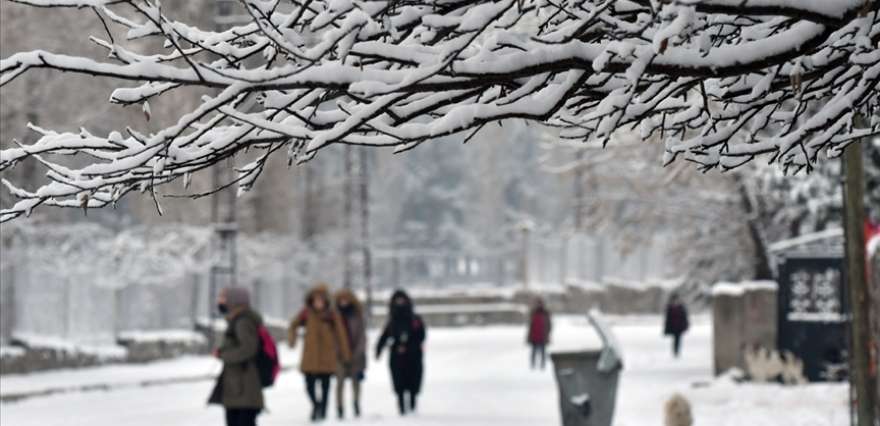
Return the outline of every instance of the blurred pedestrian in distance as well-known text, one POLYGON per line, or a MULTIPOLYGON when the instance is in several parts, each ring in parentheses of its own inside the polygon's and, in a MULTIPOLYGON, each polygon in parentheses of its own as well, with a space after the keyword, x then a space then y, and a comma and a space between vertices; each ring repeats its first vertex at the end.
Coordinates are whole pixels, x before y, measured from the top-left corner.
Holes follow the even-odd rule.
POLYGON ((673 293, 670 298, 666 308, 664 331, 664 335, 673 337, 673 355, 678 358, 681 348, 681 340, 683 335, 689 328, 689 322, 687 310, 677 293, 673 293))
POLYGON ((337 412, 340 419, 344 418, 345 385, 346 381, 350 381, 352 386, 352 394, 353 412, 355 417, 360 417, 360 386, 366 367, 366 320, 363 306, 353 292, 347 289, 342 289, 335 294, 335 304, 341 318, 347 337, 347 343, 351 350, 351 362, 340 362, 336 373, 337 387, 337 412))
POLYGON ((424 322, 419 315, 415 314, 412 301, 408 295, 402 290, 396 290, 390 299, 388 321, 377 344, 376 351, 377 360, 386 346, 390 346, 389 351, 389 362, 394 390, 397 395, 400 415, 416 411, 418 394, 421 388, 423 372, 423 344, 426 338, 426 330, 424 322))
POLYGON ((305 300, 305 306, 292 320, 288 330, 288 344, 291 349, 296 347, 299 327, 305 327, 304 339, 300 368, 305 377, 307 394, 312 404, 311 421, 318 421, 326 418, 331 376, 337 372, 339 363, 350 363, 351 356, 348 340, 342 320, 332 305, 327 284, 319 284, 308 293, 305 300), (317 391, 320 386, 320 395, 317 391))
POLYGON ((226 426, 254 426, 258 415, 264 406, 263 388, 256 363, 260 342, 258 331, 263 322, 261 316, 250 308, 249 291, 240 287, 228 287, 221 290, 217 299, 217 308, 227 321, 227 327, 220 346, 214 350, 214 355, 223 362, 223 368, 209 399, 209 404, 219 404, 225 408, 226 426))
POLYGON ((543 300, 539 297, 534 300, 530 315, 527 336, 527 342, 531 347, 531 352, 530 363, 532 369, 539 367, 543 370, 546 364, 546 347, 550 342, 550 337, 552 329, 552 322, 551 315, 546 308, 543 300))

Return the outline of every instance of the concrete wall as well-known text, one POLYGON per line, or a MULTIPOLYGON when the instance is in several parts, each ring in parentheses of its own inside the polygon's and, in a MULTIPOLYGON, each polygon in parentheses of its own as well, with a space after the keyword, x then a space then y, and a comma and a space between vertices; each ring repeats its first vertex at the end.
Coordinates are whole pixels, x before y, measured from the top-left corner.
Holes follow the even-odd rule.
POLYGON ((758 346, 773 350, 777 348, 777 330, 778 326, 777 303, 777 291, 764 286, 755 286, 743 285, 740 291, 717 291, 713 293, 713 329, 714 369, 716 376, 732 368, 738 368, 745 371, 744 349, 758 346))
POLYGON ((575 286, 566 286, 563 292, 542 293, 518 292, 514 295, 513 301, 529 306, 536 295, 542 297, 551 311, 555 313, 576 314, 584 314, 595 307, 604 313, 616 315, 649 314, 659 314, 663 313, 670 289, 655 287, 636 288, 622 285, 607 284, 600 287, 592 288, 587 288, 575 286))
MULTIPOLYGON (((658 287, 637 288, 623 285, 606 284, 602 286, 588 287, 570 286, 555 288, 551 290, 520 290, 512 292, 500 291, 496 293, 476 294, 442 294, 420 295, 415 291, 412 295, 417 311, 429 325, 443 327, 460 326, 508 324, 524 324, 527 320, 528 312, 535 298, 541 297, 552 314, 586 314, 591 308, 597 308, 607 314, 625 315, 632 314, 659 314, 663 312, 670 289, 658 287)), ((384 324, 387 308, 383 300, 373 306, 372 324, 379 326, 384 324)))
POLYGON ((43 347, 29 344, 29 342, 12 338, 11 343, 0 356, 0 374, 19 374, 63 368, 77 368, 117 363, 141 363, 178 357, 183 355, 206 354, 209 350, 206 339, 159 339, 143 340, 119 338, 116 346, 106 346, 110 351, 93 352, 88 349, 81 349, 73 345, 69 347, 43 347))

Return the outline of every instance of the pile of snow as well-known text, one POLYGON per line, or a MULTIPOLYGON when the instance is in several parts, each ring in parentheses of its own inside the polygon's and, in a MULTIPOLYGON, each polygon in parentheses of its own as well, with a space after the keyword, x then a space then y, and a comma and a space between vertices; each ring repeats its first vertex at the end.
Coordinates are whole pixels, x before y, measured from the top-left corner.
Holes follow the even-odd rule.
POLYGON ((197 332, 188 330, 158 330, 142 331, 134 330, 119 333, 118 340, 125 342, 143 343, 164 342, 201 344, 206 342, 205 336, 197 332))
POLYGON ((27 333, 16 333, 12 336, 14 341, 27 349, 48 350, 70 354, 78 354, 92 356, 104 360, 116 360, 126 358, 127 352, 124 347, 117 345, 95 345, 79 343, 57 337, 40 335, 27 333))
POLYGON ((712 291, 711 293, 713 297, 723 296, 740 297, 748 292, 759 291, 778 291, 778 284, 772 281, 745 281, 747 282, 735 283, 719 283, 712 287, 712 291))
POLYGON ((797 237, 776 242, 769 246, 769 251, 775 253, 787 251, 795 248, 807 246, 813 244, 838 240, 844 236, 844 232, 842 228, 833 228, 828 230, 802 235, 797 237))
POLYGON ((594 281, 586 280, 573 279, 569 279, 565 282, 568 287, 582 290, 587 291, 591 291, 596 292, 605 290, 605 286, 601 284, 594 281))
POLYGON ((639 290, 654 288, 659 288, 669 290, 676 289, 682 285, 683 281, 679 279, 659 280, 641 281, 610 276, 603 278, 606 286, 610 285, 639 290))

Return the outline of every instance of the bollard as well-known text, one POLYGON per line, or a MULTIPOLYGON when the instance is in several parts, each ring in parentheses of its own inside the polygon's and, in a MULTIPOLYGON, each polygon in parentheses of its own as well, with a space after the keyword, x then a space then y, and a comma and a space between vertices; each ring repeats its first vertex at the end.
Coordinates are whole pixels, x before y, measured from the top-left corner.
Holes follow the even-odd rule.
POLYGON ((619 374, 622 369, 621 355, 616 340, 610 330, 597 312, 592 312, 587 316, 602 341, 602 349, 570 352, 553 352, 551 356, 560 397, 560 407, 563 426, 611 426, 613 418, 619 374))

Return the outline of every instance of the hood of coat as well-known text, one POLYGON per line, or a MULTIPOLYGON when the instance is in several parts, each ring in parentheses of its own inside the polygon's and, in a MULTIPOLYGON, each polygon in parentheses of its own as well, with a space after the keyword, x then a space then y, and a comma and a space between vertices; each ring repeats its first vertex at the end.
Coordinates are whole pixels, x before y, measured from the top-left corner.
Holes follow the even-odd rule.
POLYGON ((389 318, 394 323, 402 323, 400 324, 408 323, 414 314, 413 309, 413 304, 412 300, 406 292, 402 290, 396 290, 393 294, 389 302, 389 318), (403 300, 403 304, 398 304, 398 300, 403 300))
POLYGON ((312 302, 316 297, 320 297, 324 299, 326 303, 327 310, 329 310, 332 301, 331 299, 329 287, 326 283, 320 283, 312 288, 306 295, 304 301, 305 304, 308 309, 313 310, 312 306, 312 302))
POLYGON ((345 305, 344 301, 347 301, 352 308, 359 316, 363 314, 363 305, 357 297, 351 290, 347 289, 342 289, 337 291, 334 297, 334 302, 336 307, 339 311, 344 313, 343 305, 345 305))

